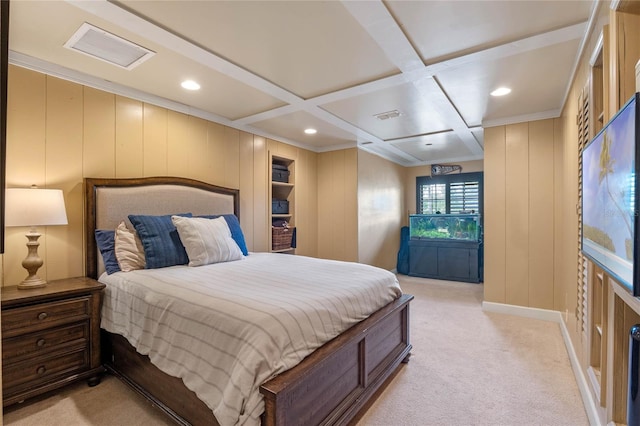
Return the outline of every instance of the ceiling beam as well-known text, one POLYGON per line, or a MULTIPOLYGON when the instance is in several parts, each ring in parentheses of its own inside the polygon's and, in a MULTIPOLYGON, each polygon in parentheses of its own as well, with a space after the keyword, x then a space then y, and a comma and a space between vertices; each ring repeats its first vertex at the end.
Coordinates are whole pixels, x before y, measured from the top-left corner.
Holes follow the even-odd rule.
MULTIPOLYGON (((578 24, 541 34, 509 42, 502 45, 489 48, 418 68, 392 76, 354 86, 305 100, 301 103, 321 106, 330 103, 391 88, 400 85, 417 81, 421 79, 433 77, 437 72, 448 70, 474 62, 496 60, 528 51, 542 48, 581 37, 587 23, 578 24)), ((288 114, 299 106, 291 104, 235 120, 234 123, 247 124, 288 114)), ((519 116, 512 119, 506 118, 500 122, 511 123, 519 116)))
POLYGON ((509 42, 493 47, 456 57, 425 66, 425 71, 432 75, 471 63, 493 61, 551 46, 561 43, 582 38, 586 27, 587 23, 583 22, 566 27, 509 42))
MULTIPOLYGON (((382 0, 359 2, 343 0, 342 4, 376 42, 391 62, 400 70, 399 74, 305 100, 259 76, 148 21, 117 4, 106 0, 65 0, 70 4, 141 36, 285 103, 284 106, 235 120, 219 118, 215 121, 258 134, 264 133, 255 128, 251 124, 302 110, 336 127, 355 135, 357 142, 370 142, 391 153, 415 165, 415 158, 394 147, 389 143, 328 112, 322 106, 332 102, 366 94, 409 83, 430 102, 435 102, 449 127, 453 129, 471 152, 481 158, 484 149, 434 76, 439 72, 481 61, 490 61, 580 38, 585 36, 586 23, 577 24, 514 41, 490 48, 426 65, 382 0)), ((593 12, 589 24, 591 28, 595 12, 593 12)), ((297 142, 292 145, 304 147, 302 143, 297 142)), ((371 151, 379 152, 379 148, 371 151)))
POLYGON ((473 154, 482 155, 483 149, 468 127, 461 115, 452 103, 440 85, 434 80, 433 75, 427 68, 419 55, 401 29, 399 25, 382 1, 371 1, 363 2, 343 1, 344 6, 378 44, 392 63, 403 72, 419 75, 419 71, 423 73, 422 78, 413 79, 411 82, 419 93, 430 102, 435 102, 439 107, 439 111, 443 120, 455 131, 466 146, 473 154))

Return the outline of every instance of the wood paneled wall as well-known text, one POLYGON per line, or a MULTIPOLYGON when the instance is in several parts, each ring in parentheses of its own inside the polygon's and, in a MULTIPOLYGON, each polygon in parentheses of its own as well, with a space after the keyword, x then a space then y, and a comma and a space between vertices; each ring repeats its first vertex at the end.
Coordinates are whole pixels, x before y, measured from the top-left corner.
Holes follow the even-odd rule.
MULTIPOLYGON (((298 236, 297 254, 368 263, 389 269, 395 268, 400 228, 406 219, 407 179, 404 168, 365 152, 360 165, 358 149, 350 149, 319 154, 171 110, 12 66, 10 70, 9 131, 7 182, 10 187, 38 186, 64 189, 69 225, 42 229, 40 253, 46 263, 38 273, 49 280, 83 274, 82 177, 129 177, 170 175, 188 177, 224 186, 240 189, 241 222, 249 249, 256 251, 268 250, 269 228, 267 221, 269 205, 267 160, 269 152, 294 159, 296 163, 295 213, 298 236), (394 199, 383 217, 375 211, 381 186, 394 199), (359 212, 359 202, 367 210, 359 212)), ((3 277, 5 286, 21 282, 26 272, 19 266, 26 253, 24 229, 7 229, 7 252, 3 277)), ((409 199, 415 204, 414 188, 409 199)))
POLYGON ((317 164, 318 176, 318 231, 318 257, 349 261, 358 261, 358 203, 357 199, 358 187, 358 152, 356 148, 328 152, 318 154, 317 164))
MULTIPOLYGON (((267 168, 267 149, 290 150, 307 171, 301 175, 296 187, 300 202, 296 208, 304 238, 299 239, 302 253, 315 255, 317 245, 316 210, 317 174, 315 153, 283 144, 212 122, 49 76, 12 65, 9 70, 8 110, 7 185, 13 187, 37 186, 63 189, 69 222, 68 226, 42 227, 39 253, 45 262, 38 275, 50 280, 84 274, 82 181, 84 177, 132 177, 170 175, 192 178, 223 186, 241 189, 240 216, 249 249, 253 251, 267 251, 269 227, 267 223, 268 201, 267 180, 270 174, 267 168)), ((4 262, 4 285, 16 285, 27 275, 20 262, 26 255, 26 228, 7 228, 4 262)))
POLYGON ((270 200, 268 200, 267 161, 267 146, 266 139, 246 132, 240 132, 239 145, 239 170, 240 208, 241 226, 245 234, 248 249, 252 251, 265 251, 269 250, 268 241, 268 235, 270 228, 267 219, 267 213, 270 206, 270 200))
POLYGON ((358 151, 358 243, 359 251, 358 258, 359 262, 376 266, 389 270, 396 268, 400 239, 400 235, 405 209, 404 195, 403 188, 407 169, 373 154, 363 151, 358 151))
POLYGON ((485 300, 502 303, 506 303, 506 213, 506 183, 505 179, 506 172, 506 126, 485 129, 484 136, 485 145, 484 200, 485 207, 484 228, 484 281, 485 285, 484 292, 485 300))
POLYGON ((485 301, 548 309, 557 309, 554 299, 554 154, 555 144, 559 137, 553 119, 489 128, 485 130, 485 221, 485 301))

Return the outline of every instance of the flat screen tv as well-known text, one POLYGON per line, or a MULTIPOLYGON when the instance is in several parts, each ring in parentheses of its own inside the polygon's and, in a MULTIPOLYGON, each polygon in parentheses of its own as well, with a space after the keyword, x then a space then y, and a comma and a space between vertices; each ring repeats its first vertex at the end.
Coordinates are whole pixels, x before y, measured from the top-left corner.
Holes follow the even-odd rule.
POLYGON ((633 292, 636 297, 640 297, 640 281, 638 217, 639 206, 636 191, 639 185, 636 169, 639 160, 640 144, 640 125, 638 105, 639 94, 637 92, 588 144, 584 149, 582 155, 583 173, 582 196, 582 251, 587 257, 598 265, 617 281, 633 292))

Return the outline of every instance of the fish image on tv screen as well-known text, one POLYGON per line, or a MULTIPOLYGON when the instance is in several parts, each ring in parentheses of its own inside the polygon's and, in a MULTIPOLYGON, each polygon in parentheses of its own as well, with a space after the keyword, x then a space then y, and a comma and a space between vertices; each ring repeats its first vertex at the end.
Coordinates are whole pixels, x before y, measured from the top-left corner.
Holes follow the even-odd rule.
POLYGON ((634 96, 609 122, 585 148, 582 157, 583 166, 582 205, 583 224, 582 233, 582 252, 607 271, 612 277, 632 291, 634 282, 634 257, 636 217, 637 206, 636 201, 636 96, 634 96))

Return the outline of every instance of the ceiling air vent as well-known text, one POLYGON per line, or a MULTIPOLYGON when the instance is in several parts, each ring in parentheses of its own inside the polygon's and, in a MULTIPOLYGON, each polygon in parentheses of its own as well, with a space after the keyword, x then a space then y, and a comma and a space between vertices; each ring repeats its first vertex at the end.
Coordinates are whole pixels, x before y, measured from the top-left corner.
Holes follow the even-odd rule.
POLYGON ((387 120, 387 119, 399 117, 402 113, 397 110, 391 110, 393 111, 381 112, 383 113, 374 114, 374 118, 375 117, 380 120, 387 120))
POLYGON ((124 39, 87 23, 84 23, 65 44, 64 47, 68 48, 126 69, 131 70, 145 61, 155 54, 155 52, 124 39))

